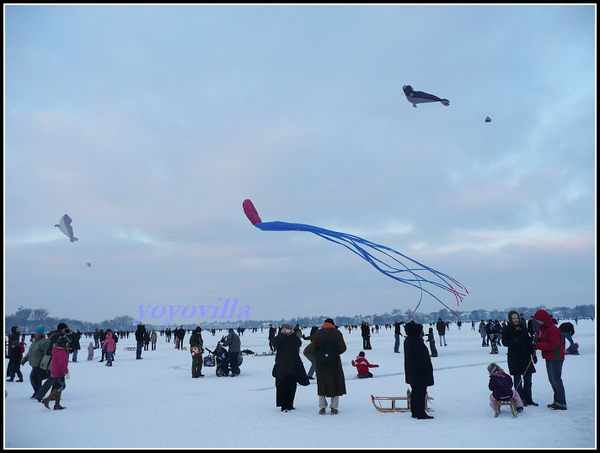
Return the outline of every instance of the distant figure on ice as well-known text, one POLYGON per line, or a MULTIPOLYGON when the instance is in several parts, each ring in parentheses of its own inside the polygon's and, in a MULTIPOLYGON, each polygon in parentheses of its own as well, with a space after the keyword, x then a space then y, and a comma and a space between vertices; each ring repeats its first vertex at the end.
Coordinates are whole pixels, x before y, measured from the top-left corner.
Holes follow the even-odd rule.
POLYGON ((370 341, 371 332, 368 323, 364 320, 361 325, 361 334, 363 341, 363 349, 368 350, 372 349, 370 341))
POLYGON ((352 366, 356 367, 358 372, 357 376, 359 379, 368 378, 372 378, 373 374, 369 370, 369 368, 379 367, 379 365, 369 363, 365 356, 365 351, 360 351, 357 358, 351 362, 352 366))
POLYGON ((447 324, 440 318, 438 318, 438 320, 436 324, 436 328, 438 332, 440 339, 440 346, 447 346, 446 340, 445 337, 445 333, 447 326, 447 324))
POLYGON ((428 335, 427 337, 427 341, 429 344, 431 352, 431 357, 436 357, 439 355, 438 354, 435 343, 435 339, 433 329, 432 327, 429 327, 428 335))
POLYGON ((401 332, 401 327, 404 322, 400 322, 396 320, 394 323, 394 336, 395 340, 394 345, 394 353, 399 353, 400 341, 400 337, 404 337, 403 336, 401 332))
POLYGON ((202 355, 204 351, 203 346, 203 341, 201 333, 201 327, 197 326, 192 333, 189 340, 191 357, 192 359, 191 372, 192 378, 197 378, 205 376, 201 373, 202 367, 203 359, 202 355))
POLYGON ((88 361, 92 361, 94 357, 94 348, 95 350, 94 343, 92 342, 90 342, 88 346, 88 354, 87 359, 88 361))

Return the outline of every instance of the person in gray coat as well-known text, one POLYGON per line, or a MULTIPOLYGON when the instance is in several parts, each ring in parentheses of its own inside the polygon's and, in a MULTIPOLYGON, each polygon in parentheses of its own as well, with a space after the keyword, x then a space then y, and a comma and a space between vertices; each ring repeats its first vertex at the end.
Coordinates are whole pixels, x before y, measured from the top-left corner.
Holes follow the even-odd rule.
POLYGON ((50 373, 40 367, 41 362, 48 348, 49 342, 48 338, 45 335, 45 331, 44 327, 38 327, 34 333, 34 340, 29 347, 28 351, 21 361, 21 366, 28 362, 32 368, 29 379, 34 391, 34 392, 31 398, 33 398, 42 385, 42 381, 50 377, 50 373))
POLYGON ((240 373, 239 362, 238 362, 241 351, 241 341, 238 335, 233 328, 230 328, 228 335, 222 344, 226 347, 228 347, 228 359, 232 377, 238 376, 240 373))

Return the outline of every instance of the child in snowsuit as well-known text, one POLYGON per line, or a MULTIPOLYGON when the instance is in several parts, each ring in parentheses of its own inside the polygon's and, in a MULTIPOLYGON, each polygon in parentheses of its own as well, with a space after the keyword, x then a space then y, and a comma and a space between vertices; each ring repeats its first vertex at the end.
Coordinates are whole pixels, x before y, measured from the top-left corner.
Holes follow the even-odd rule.
POLYGON ((491 363, 487 368, 490 374, 488 387, 492 392, 489 397, 490 401, 490 407, 495 410, 495 415, 499 414, 500 408, 499 401, 506 401, 514 398, 517 412, 523 411, 523 403, 519 394, 513 387, 513 382, 511 377, 507 374, 495 363, 491 363))
POLYGON ((89 361, 93 360, 94 356, 94 352, 95 346, 94 348, 94 343, 90 342, 88 346, 88 355, 87 360, 89 361))
POLYGON ((351 362, 353 367, 354 365, 357 369, 358 373, 357 377, 362 379, 363 378, 372 378, 373 376, 371 372, 369 372, 369 368, 379 367, 375 364, 370 364, 365 357, 365 352, 361 350, 357 358, 351 362))

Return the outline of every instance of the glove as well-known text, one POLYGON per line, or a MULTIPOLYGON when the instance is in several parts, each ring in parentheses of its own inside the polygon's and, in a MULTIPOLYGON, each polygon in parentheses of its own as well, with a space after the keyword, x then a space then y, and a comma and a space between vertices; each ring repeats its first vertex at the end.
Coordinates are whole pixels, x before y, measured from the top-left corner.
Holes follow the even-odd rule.
POLYGON ((537 356, 535 353, 532 357, 533 363, 536 364, 538 360, 537 357, 537 356))

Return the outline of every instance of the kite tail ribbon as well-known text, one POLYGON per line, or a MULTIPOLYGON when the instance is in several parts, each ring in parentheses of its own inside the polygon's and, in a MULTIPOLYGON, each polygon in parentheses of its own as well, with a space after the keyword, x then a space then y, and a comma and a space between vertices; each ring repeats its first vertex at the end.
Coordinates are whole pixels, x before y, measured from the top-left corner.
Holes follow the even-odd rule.
POLYGON ((423 293, 427 293, 440 303, 456 316, 460 317, 429 290, 423 287, 424 282, 452 293, 456 299, 458 306, 468 292, 465 286, 449 276, 423 264, 391 248, 377 244, 354 235, 330 230, 310 225, 276 221, 263 223, 250 199, 246 199, 243 203, 244 212, 254 226, 264 231, 303 231, 310 232, 325 239, 343 246, 367 261, 378 270, 389 277, 417 288, 421 291, 421 296, 417 306, 409 318, 413 316, 422 301, 423 293), (428 279, 417 273, 422 271, 430 274, 428 279), (379 256, 367 250, 367 248, 377 252, 379 256))

